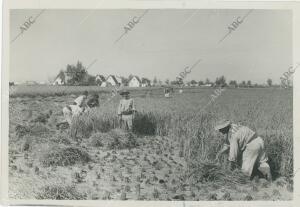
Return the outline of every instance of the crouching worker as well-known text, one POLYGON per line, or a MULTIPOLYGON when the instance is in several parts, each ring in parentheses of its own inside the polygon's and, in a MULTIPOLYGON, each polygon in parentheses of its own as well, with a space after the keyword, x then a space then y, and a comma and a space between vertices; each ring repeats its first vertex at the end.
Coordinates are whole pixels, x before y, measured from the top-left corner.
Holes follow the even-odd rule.
POLYGON ((241 169, 244 174, 252 178, 253 172, 257 170, 263 174, 267 180, 271 181, 272 179, 269 164, 267 163, 268 159, 265 151, 263 138, 257 136, 255 132, 245 126, 239 126, 230 122, 229 120, 222 120, 215 128, 215 129, 226 136, 226 143, 223 148, 217 155, 216 159, 218 160, 221 154, 229 151, 229 159, 232 170, 238 165, 237 163, 241 162, 241 169), (239 161, 237 158, 241 158, 239 161))
POLYGON ((93 94, 92 96, 88 98, 86 103, 87 107, 87 109, 83 112, 86 112, 90 110, 92 108, 98 107, 99 105, 99 95, 97 94, 93 94))
POLYGON ((133 123, 134 116, 136 112, 135 108, 134 101, 131 97, 130 99, 130 95, 129 91, 122 91, 120 94, 122 97, 119 104, 118 111, 119 124, 121 128, 125 128, 127 130, 132 131, 133 123))
POLYGON ((85 111, 87 104, 86 106, 86 101, 88 94, 87 90, 86 92, 85 90, 84 93, 80 96, 74 100, 74 102, 70 105, 64 107, 63 109, 63 113, 65 120, 69 125, 70 127, 72 120, 72 118, 79 115, 85 111))

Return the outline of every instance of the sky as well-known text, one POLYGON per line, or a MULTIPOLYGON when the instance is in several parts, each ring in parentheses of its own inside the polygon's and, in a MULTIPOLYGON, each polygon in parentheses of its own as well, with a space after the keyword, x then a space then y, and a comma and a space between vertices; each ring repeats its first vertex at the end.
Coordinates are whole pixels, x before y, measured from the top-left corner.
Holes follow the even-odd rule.
POLYGON ((10 81, 20 82, 29 81, 43 82, 55 77, 61 69, 65 69, 67 64, 75 64, 80 60, 86 67, 92 64, 87 73, 94 75, 99 74, 107 76, 111 74, 127 77, 131 74, 152 79, 156 76, 160 80, 175 80, 184 69, 193 65, 199 60, 201 60, 187 76, 185 80, 204 80, 208 78, 213 81, 219 76, 224 75, 227 81, 234 80, 240 82, 250 80, 254 83, 265 83, 268 78, 272 79, 274 83, 279 83, 282 75, 291 66, 293 61, 292 52, 293 48, 292 35, 292 12, 287 10, 253 10, 236 29, 229 32, 228 28, 233 22, 249 13, 249 10, 226 10, 209 9, 202 10, 176 9, 132 10, 46 10, 20 35, 21 27, 30 17, 35 18, 42 10, 25 10, 11 10, 10 17, 10 36, 11 40, 17 37, 10 45, 10 81), (135 17, 139 17, 144 14, 138 23, 124 34, 126 25, 135 17), (226 34, 228 34, 224 40, 219 42, 226 34), (115 42, 123 34, 120 40, 115 42))

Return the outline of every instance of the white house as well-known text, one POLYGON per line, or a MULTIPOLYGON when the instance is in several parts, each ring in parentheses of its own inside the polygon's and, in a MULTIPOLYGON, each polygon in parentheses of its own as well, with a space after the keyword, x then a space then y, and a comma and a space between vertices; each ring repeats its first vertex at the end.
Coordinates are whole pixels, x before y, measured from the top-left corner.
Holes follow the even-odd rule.
POLYGON ((142 78, 141 86, 143 87, 147 87, 151 86, 151 81, 145 78, 142 78))
POLYGON ((212 87, 214 85, 212 83, 208 83, 202 86, 206 87, 212 87))
POLYGON ((122 78, 118 76, 115 76, 116 79, 119 84, 122 84, 122 78))
POLYGON ((95 80, 95 81, 98 86, 102 85, 103 82, 105 82, 105 77, 102 75, 96 75, 95 80))
POLYGON ((117 81, 116 77, 113 75, 111 75, 107 77, 106 81, 101 84, 101 87, 106 87, 110 85, 114 86, 118 85, 122 84, 121 83, 117 81))
POLYGON ((128 86, 131 87, 140 87, 142 83, 140 79, 138 78, 140 77, 134 76, 129 80, 128 86))
POLYGON ((60 72, 57 76, 52 84, 53 85, 63 85, 67 84, 68 80, 72 79, 71 78, 66 72, 60 71, 60 72))
POLYGON ((38 82, 34 81, 26 81, 24 85, 38 85, 38 82))

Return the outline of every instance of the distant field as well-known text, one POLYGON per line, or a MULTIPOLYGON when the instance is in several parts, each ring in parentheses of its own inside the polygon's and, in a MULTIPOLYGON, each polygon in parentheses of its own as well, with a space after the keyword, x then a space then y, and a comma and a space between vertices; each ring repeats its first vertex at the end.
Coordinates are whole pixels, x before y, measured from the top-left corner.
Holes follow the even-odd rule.
MULTIPOLYGON (((40 96, 44 97, 51 96, 59 96, 70 95, 72 94, 77 95, 81 93, 86 90, 92 93, 109 93, 115 88, 113 87, 87 86, 63 86, 41 85, 17 85, 15 86, 10 86, 9 91, 10 97, 18 97, 27 96, 31 97, 40 96)), ((129 87, 122 87, 122 89, 126 89, 132 92, 136 95, 146 94, 144 92, 150 91, 155 94, 163 95, 163 87, 139 87, 135 88, 129 87)), ((199 91, 214 90, 210 87, 184 87, 183 90, 190 93, 198 93, 199 91)), ((237 90, 260 90, 263 88, 254 88, 250 89, 244 88, 240 88, 237 90)), ((173 87, 175 92, 180 89, 177 87, 173 87)), ((267 90, 269 89, 264 89, 267 90)))
MULTIPOLYGON (((30 96, 34 97, 35 96, 44 96, 42 97, 51 96, 60 96, 74 94, 79 94, 86 90, 93 93, 107 93, 111 92, 114 88, 115 87, 111 87, 89 86, 63 86, 35 85, 29 86, 23 85, 20 85, 16 86, 10 86, 10 97, 30 96)), ((152 90, 150 91, 162 90, 162 88, 160 87, 142 87, 136 88, 122 87, 122 89, 127 89, 130 91, 147 91, 152 90)))

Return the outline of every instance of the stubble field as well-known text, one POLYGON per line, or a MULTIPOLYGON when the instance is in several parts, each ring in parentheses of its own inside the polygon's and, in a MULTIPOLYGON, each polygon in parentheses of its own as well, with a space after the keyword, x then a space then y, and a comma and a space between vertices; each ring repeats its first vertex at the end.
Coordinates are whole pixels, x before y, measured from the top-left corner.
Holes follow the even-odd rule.
MULTIPOLYGON (((75 119, 70 129, 65 129, 63 125, 57 128, 56 123, 62 119, 62 108, 76 98, 74 90, 57 94, 31 91, 20 92, 15 88, 10 97, 9 114, 9 174, 10 198, 21 199, 106 199, 125 200, 130 199, 149 200, 292 200, 293 182, 293 144, 292 91, 280 89, 226 89, 213 103, 208 104, 214 89, 184 89, 184 94, 179 94, 177 89, 171 98, 163 98, 163 89, 132 90, 138 112, 134 121, 134 134, 126 133, 118 129, 116 110, 120 97, 116 96, 108 102, 109 93, 99 92, 101 106, 75 119), (237 172, 229 172, 225 156, 217 163, 213 162, 217 151, 221 148, 223 141, 220 135, 213 130, 216 120, 227 118, 238 124, 249 126, 264 138, 274 179, 271 184, 260 178, 256 178, 251 181, 245 179, 237 172)), ((87 89, 81 86, 80 91, 87 89)))

